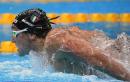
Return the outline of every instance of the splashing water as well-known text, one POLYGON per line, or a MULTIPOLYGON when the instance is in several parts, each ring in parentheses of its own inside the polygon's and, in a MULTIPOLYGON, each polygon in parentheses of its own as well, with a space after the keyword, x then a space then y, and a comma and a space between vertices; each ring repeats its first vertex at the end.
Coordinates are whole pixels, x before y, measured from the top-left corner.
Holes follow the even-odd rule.
POLYGON ((116 38, 114 46, 118 47, 119 57, 118 57, 121 61, 122 62, 124 63, 127 68, 130 68, 130 60, 129 62, 130 58, 130 38, 127 34, 123 33, 119 35, 118 34, 117 40, 116 38))
POLYGON ((97 77, 98 76, 92 75, 88 75, 82 76, 74 74, 70 74, 62 73, 61 72, 55 73, 43 72, 42 74, 34 73, 32 69, 30 68, 32 68, 31 63, 28 58, 31 56, 26 56, 23 58, 21 58, 17 55, 11 54, 13 55, 2 55, 1 53, 0 60, 0 81, 3 82, 123 82, 118 80, 104 79, 104 80, 97 77))
POLYGON ((41 51, 43 52, 38 53, 34 51, 30 51, 30 53, 29 53, 32 66, 32 69, 34 73, 39 73, 37 74, 42 73, 46 71, 51 72, 53 72, 54 71, 52 65, 51 65, 47 54, 46 51, 41 51))
POLYGON ((118 35, 116 39, 112 39, 107 36, 106 36, 104 32, 100 31, 100 34, 92 38, 91 43, 92 41, 93 45, 105 51, 106 52, 111 54, 111 56, 117 58, 120 62, 124 63, 124 64, 128 69, 129 71, 130 67, 130 60, 129 62, 130 58, 130 37, 125 33, 124 32, 119 35, 118 35))

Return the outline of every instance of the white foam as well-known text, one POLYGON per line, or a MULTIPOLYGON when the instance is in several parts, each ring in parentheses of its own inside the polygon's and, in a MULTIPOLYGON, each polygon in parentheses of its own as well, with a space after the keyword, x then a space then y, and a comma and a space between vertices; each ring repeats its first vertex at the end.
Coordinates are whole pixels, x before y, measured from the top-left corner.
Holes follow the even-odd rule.
POLYGON ((123 63, 125 67, 126 66, 129 70, 130 68, 130 60, 129 62, 130 58, 130 37, 125 33, 124 32, 117 36, 117 39, 113 39, 109 38, 106 34, 105 36, 105 33, 101 31, 101 33, 92 38, 91 42, 95 47, 99 48, 105 52, 103 52, 106 56, 108 52, 109 53, 108 57, 109 55, 111 56, 118 60, 118 61, 123 63))
POLYGON ((33 72, 38 73, 42 73, 46 71, 51 72, 53 72, 53 69, 48 59, 48 55, 47 55, 46 51, 45 51, 38 53, 34 51, 31 50, 29 54, 30 56, 32 67, 33 72))

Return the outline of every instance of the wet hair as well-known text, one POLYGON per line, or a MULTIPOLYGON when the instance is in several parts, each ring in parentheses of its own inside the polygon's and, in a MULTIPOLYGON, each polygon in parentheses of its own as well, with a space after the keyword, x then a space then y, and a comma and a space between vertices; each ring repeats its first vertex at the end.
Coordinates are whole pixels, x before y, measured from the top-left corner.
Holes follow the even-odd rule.
POLYGON ((29 9, 24 11, 20 13, 16 16, 15 20, 12 25, 12 28, 15 27, 19 29, 20 30, 27 28, 27 33, 34 34, 39 37, 46 37, 47 33, 52 29, 50 20, 49 19, 46 14, 47 13, 42 10, 43 9, 36 8, 34 9, 29 9))

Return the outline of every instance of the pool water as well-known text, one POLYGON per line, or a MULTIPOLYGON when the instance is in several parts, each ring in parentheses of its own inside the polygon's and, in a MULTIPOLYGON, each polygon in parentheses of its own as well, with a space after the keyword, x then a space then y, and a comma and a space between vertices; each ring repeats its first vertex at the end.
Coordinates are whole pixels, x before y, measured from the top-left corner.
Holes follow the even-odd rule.
POLYGON ((21 57, 20 57, 16 54, 10 54, 6 55, 4 54, 0 54, 0 81, 5 82, 121 82, 123 81, 115 80, 101 79, 94 75, 89 75, 81 76, 74 74, 58 73, 51 73, 47 72, 47 71, 41 74, 38 74, 33 72, 31 67, 32 67, 30 63, 31 63, 29 59, 29 56, 21 57))

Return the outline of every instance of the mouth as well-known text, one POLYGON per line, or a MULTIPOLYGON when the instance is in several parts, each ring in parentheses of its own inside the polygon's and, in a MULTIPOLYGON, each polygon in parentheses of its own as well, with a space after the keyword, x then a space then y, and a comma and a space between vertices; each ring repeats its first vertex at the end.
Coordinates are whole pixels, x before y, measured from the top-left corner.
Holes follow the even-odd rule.
POLYGON ((18 55, 22 57, 23 56, 28 55, 26 52, 20 49, 18 49, 18 55))

